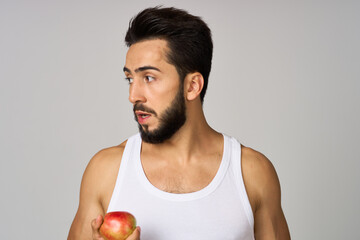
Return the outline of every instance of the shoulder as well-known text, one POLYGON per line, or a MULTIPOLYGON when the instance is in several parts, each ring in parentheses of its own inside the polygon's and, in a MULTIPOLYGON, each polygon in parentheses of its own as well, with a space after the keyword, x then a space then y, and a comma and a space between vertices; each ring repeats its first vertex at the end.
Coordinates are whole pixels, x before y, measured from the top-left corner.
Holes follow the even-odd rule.
POLYGON ((104 198, 108 198, 112 191, 115 184, 122 156, 126 145, 126 141, 125 141, 119 145, 103 149, 98 152, 93 156, 85 170, 82 181, 82 190, 85 190, 86 192, 90 192, 94 195, 93 197, 104 203, 104 198))
POLYGON ((268 239, 271 235, 271 239, 290 239, 289 231, 281 205, 281 193, 279 180, 274 167, 268 158, 261 153, 250 148, 242 147, 242 170, 245 187, 247 192, 254 215, 255 231, 255 239, 268 239))
POLYGON ((86 171, 88 170, 96 167, 96 168, 100 167, 101 169, 104 168, 109 168, 109 165, 116 164, 120 163, 122 155, 124 151, 126 144, 127 141, 125 141, 119 145, 107 148, 105 148, 99 151, 93 156, 88 165, 86 171))
POLYGON ((259 152, 255 150, 248 147, 242 146, 241 163, 242 167, 242 171, 244 182, 249 199, 254 211, 265 201, 270 200, 269 197, 280 197, 280 186, 277 174, 275 169, 272 163, 266 156, 259 152))
POLYGON ((270 160, 263 154, 251 148, 244 146, 243 145, 241 149, 242 155, 242 162, 243 170, 245 170, 250 174, 254 174, 256 175, 258 180, 261 182, 262 178, 273 177, 275 172, 275 170, 270 160))
POLYGON ((108 171, 112 169, 115 165, 119 165, 125 148, 126 142, 125 140, 124 142, 117 146, 115 146, 103 149, 99 151, 93 156, 88 165, 85 171, 85 174, 90 173, 94 173, 101 174, 103 170, 104 171, 108 171))

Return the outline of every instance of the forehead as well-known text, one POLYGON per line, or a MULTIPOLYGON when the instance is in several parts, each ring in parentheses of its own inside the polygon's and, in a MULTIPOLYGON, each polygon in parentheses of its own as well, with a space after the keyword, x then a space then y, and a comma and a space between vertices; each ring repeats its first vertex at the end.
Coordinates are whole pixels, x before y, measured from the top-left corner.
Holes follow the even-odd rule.
POLYGON ((166 54, 168 50, 167 43, 165 40, 157 39, 152 40, 147 40, 136 43, 131 46, 128 51, 126 57, 126 67, 131 68, 137 68, 142 66, 151 65, 161 65, 167 63, 166 54))

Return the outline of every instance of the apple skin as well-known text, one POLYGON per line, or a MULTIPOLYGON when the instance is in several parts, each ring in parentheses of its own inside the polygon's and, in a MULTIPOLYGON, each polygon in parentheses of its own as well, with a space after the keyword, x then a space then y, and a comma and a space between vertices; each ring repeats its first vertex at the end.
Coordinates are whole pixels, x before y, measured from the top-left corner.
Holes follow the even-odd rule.
POLYGON ((131 214, 127 212, 119 211, 115 211, 117 212, 110 212, 105 215, 103 223, 100 228, 100 232, 103 237, 107 240, 124 240, 135 230, 136 226, 136 221, 135 217, 131 214))

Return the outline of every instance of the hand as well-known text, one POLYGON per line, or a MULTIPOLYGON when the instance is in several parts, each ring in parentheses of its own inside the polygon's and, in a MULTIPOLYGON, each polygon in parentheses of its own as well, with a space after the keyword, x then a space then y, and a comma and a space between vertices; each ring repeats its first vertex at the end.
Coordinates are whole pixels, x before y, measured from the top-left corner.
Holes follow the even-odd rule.
POLYGON ((133 233, 125 240, 140 240, 140 232, 141 230, 139 226, 137 226, 133 233))
POLYGON ((93 219, 91 223, 92 231, 92 236, 93 240, 105 240, 100 234, 99 230, 101 225, 102 225, 103 219, 102 215, 100 215, 95 219, 93 219))
MULTIPOLYGON (((92 228, 92 236, 93 240, 105 240, 101 235, 99 231, 101 225, 103 221, 103 218, 100 214, 96 219, 92 220, 91 224, 92 228)), ((125 240, 140 240, 140 232, 141 230, 139 226, 134 230, 134 232, 125 240)))

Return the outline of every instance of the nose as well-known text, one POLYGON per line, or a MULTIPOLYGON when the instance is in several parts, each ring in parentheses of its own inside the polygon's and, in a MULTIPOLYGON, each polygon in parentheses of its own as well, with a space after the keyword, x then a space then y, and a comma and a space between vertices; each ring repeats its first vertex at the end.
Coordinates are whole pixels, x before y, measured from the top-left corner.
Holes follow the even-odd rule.
POLYGON ((144 95, 144 88, 143 84, 139 81, 134 80, 133 83, 130 84, 129 91, 129 101, 133 104, 137 103, 135 102, 139 102, 143 103, 146 102, 146 99, 144 95))

